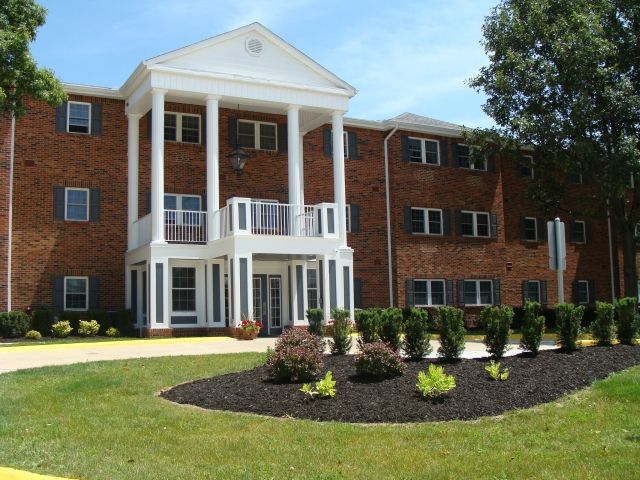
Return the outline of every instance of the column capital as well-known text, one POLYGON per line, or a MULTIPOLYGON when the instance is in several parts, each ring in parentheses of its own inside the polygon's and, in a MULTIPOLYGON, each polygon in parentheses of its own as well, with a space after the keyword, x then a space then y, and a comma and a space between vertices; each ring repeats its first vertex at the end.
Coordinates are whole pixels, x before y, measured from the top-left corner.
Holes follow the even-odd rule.
POLYGON ((346 112, 344 111, 339 110, 335 110, 331 112, 331 114, 333 118, 340 117, 344 117, 344 116, 346 112))
POLYGON ((150 89, 150 93, 153 95, 157 95, 159 94, 164 96, 168 91, 167 89, 163 89, 154 87, 150 89))
POLYGON ((131 120, 138 120, 144 115, 137 113, 126 113, 127 117, 131 120))
POLYGON ((221 100, 222 97, 219 95, 209 94, 204 97, 205 101, 215 100, 217 101, 221 100))
POLYGON ((298 111, 302 108, 300 107, 302 106, 294 104, 290 104, 287 106, 287 110, 288 112, 293 111, 298 111))

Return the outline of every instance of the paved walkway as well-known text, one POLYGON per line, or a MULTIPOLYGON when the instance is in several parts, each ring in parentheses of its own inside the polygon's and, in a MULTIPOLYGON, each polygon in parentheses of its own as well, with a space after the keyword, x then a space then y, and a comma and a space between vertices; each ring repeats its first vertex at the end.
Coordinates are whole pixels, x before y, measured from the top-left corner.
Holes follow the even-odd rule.
MULTIPOLYGON (((136 339, 110 342, 53 344, 16 346, 0 346, 0 373, 24 369, 55 365, 63 365, 95 361, 168 356, 195 355, 247 352, 265 352, 268 347, 274 347, 276 338, 261 338, 251 341, 238 340, 228 337, 197 337, 195 338, 146 339, 136 339)), ((463 358, 478 358, 487 356, 484 344, 478 341, 467 341, 463 358)), ((513 355, 520 352, 516 342, 512 342, 511 348, 506 355, 513 355)), ((435 340, 431 342, 433 349, 432 357, 436 357, 440 342, 435 340)), ((541 349, 555 348, 554 342, 544 340, 541 349)))

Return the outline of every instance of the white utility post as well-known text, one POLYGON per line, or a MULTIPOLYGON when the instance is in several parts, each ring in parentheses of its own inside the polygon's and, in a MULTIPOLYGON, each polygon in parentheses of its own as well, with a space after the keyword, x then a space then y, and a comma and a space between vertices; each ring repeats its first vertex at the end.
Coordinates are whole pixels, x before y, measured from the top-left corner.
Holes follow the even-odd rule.
POLYGON ((557 271, 558 304, 564 303, 564 291, 563 272, 566 268, 565 225, 557 216, 554 221, 547 222, 548 241, 549 249, 549 268, 557 271))

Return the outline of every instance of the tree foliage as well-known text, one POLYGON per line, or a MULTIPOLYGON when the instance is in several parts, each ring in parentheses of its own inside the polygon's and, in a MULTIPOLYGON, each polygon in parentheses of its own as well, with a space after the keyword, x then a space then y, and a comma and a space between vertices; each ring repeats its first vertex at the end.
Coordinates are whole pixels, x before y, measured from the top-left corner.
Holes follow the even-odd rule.
POLYGON ((53 106, 60 104, 66 97, 61 85, 51 70, 38 67, 29 50, 30 43, 34 41, 37 29, 45 23, 46 13, 45 9, 32 0, 3 0, 0 4, 0 112, 12 112, 17 118, 26 112, 24 101, 25 97, 32 97, 44 101, 53 106))

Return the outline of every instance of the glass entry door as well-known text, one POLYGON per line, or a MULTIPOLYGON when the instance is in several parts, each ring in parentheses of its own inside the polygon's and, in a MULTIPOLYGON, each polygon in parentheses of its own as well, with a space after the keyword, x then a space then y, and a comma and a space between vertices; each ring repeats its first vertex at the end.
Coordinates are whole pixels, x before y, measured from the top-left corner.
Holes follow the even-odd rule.
POLYGON ((253 276, 253 310, 254 318, 258 320, 263 324, 260 333, 261 336, 270 335, 279 335, 282 331, 281 285, 281 275, 257 274, 253 276))

